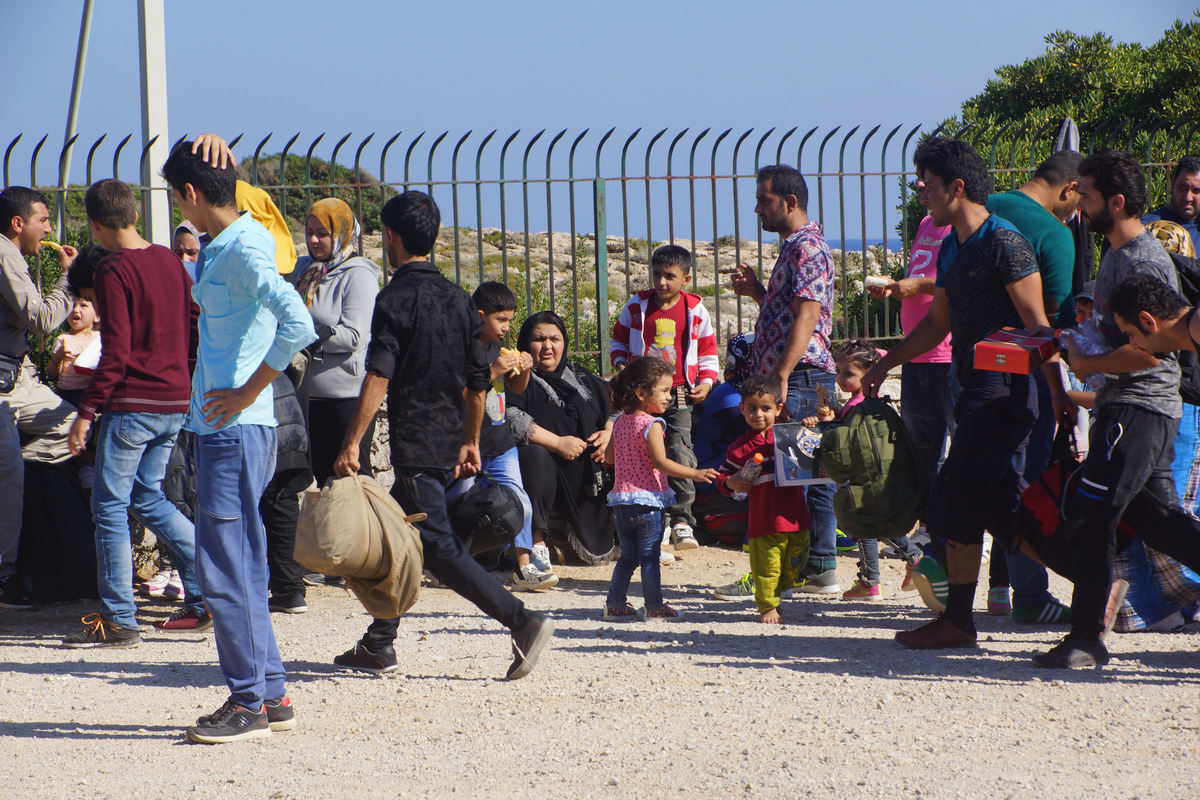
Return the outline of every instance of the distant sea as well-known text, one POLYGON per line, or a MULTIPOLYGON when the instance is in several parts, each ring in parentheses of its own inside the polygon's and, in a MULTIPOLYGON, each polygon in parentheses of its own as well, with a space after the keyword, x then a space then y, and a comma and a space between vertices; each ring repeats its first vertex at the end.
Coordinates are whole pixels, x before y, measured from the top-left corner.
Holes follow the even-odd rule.
MULTIPOLYGON (((882 244, 882 240, 877 237, 865 239, 857 238, 849 238, 842 240, 835 238, 830 238, 828 242, 831 249, 838 249, 850 251, 861 251, 864 247, 864 241, 868 247, 882 244)), ((888 243, 889 249, 894 250, 899 246, 900 240, 898 235, 894 238, 889 237, 888 243)))

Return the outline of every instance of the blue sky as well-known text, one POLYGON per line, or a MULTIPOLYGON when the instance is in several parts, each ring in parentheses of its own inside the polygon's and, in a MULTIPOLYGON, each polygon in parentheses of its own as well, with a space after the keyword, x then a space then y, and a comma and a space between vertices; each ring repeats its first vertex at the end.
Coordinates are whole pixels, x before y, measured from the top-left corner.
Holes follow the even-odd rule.
MULTIPOLYGON (((1154 42, 1175 18, 1191 19, 1193 5, 1165 0, 1076 3, 1017 0, 1003 4, 951 2, 719 2, 712 0, 608 0, 602 3, 536 1, 411 3, 382 0, 270 3, 241 0, 166 0, 170 138, 207 129, 256 141, 274 130, 270 152, 297 131, 301 147, 323 130, 329 133, 316 153, 323 156, 342 134, 353 131, 349 154, 367 132, 377 132, 363 159, 376 172, 380 144, 397 131, 452 131, 445 148, 465 131, 569 129, 572 134, 592 128, 578 163, 589 176, 598 130, 617 127, 610 149, 636 128, 713 128, 702 154, 718 131, 844 125, 937 122, 957 110, 962 100, 980 91, 998 66, 1034 56, 1044 49, 1043 36, 1056 29, 1107 32, 1119 41, 1154 42)), ((6 8, 0 43, 12 77, 7 107, 0 117, 0 148, 20 132, 26 134, 14 152, 14 181, 26 179, 31 145, 44 133, 51 134, 39 163, 40 181, 54 173, 66 119, 82 0, 50 0, 6 8)), ((140 137, 136 0, 97 1, 78 124, 82 143, 109 133, 99 164, 110 164, 113 139, 134 132, 128 155, 140 137)), ((121 163, 133 173, 136 155, 121 163)))

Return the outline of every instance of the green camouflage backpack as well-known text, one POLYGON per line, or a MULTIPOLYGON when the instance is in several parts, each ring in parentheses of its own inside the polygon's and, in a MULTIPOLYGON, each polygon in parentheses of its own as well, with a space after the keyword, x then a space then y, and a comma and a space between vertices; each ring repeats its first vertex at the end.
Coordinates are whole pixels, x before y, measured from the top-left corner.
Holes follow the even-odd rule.
POLYGON ((823 433, 818 453, 820 467, 837 485, 834 500, 834 509, 839 528, 853 538, 888 538, 907 534, 923 513, 928 490, 925 472, 919 467, 915 447, 908 431, 888 399, 869 397, 849 410, 844 420, 823 433))

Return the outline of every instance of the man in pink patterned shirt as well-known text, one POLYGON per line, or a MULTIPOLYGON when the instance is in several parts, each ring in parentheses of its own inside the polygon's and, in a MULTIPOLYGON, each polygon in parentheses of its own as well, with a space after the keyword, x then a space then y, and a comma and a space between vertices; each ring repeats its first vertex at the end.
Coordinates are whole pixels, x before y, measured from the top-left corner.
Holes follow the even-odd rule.
MULTIPOLYGON (((779 234, 784 240, 766 287, 746 264, 730 280, 735 293, 752 298, 760 305, 752 354, 752 372, 777 376, 784 390, 784 403, 792 420, 816 415, 819 388, 831 397, 836 396, 835 369, 830 350, 835 271, 833 259, 818 222, 811 221, 807 214, 808 191, 803 175, 788 165, 772 165, 758 171, 755 209, 764 230, 779 234)), ((834 594, 840 591, 836 579, 836 523, 832 506, 833 486, 820 484, 807 487, 806 498, 813 524, 812 541, 807 567, 795 588, 806 593, 834 594)))

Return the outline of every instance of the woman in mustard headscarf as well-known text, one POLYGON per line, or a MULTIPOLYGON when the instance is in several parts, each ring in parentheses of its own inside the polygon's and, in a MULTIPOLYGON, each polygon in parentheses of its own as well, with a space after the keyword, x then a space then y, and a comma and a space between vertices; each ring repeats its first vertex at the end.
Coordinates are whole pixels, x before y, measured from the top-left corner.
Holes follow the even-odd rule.
MULTIPOLYGON (((312 359, 298 392, 308 420, 313 472, 319 486, 332 476, 332 466, 356 411, 359 391, 365 372, 365 357, 375 299, 380 287, 381 267, 354 252, 360 228, 348 204, 337 198, 324 198, 313 203, 304 225, 308 255, 299 258, 290 276, 312 315, 318 339, 309 349, 312 359)), ((372 423, 360 444, 360 474, 370 475, 370 447, 374 431, 372 423)))

